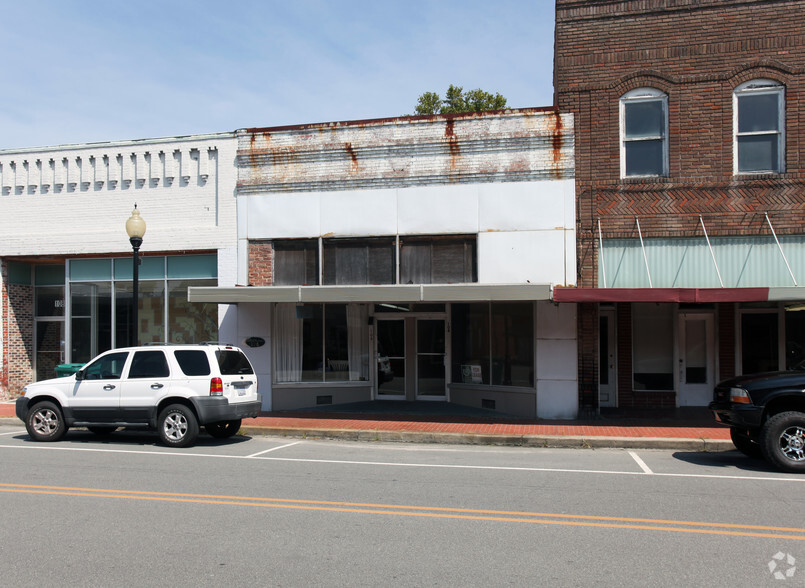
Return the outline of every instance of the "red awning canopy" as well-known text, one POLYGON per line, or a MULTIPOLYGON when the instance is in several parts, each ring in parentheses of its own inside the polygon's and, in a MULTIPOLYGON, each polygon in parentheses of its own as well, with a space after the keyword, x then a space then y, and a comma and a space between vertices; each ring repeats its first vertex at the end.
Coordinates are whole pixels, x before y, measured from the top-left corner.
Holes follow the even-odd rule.
POLYGON ((763 302, 769 300, 769 287, 757 287, 755 288, 554 288, 553 293, 553 301, 558 302, 648 302, 691 303, 738 302, 763 302))

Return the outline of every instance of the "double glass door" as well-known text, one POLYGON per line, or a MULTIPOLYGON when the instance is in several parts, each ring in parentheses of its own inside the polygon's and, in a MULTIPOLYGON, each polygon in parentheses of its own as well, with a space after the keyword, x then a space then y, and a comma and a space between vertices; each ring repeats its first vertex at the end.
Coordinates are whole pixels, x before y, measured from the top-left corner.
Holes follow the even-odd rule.
POLYGON ((417 317, 405 317, 403 318, 381 318, 376 321, 378 367, 377 382, 377 399, 401 399, 412 400, 423 399, 446 400, 446 322, 444 318, 417 317))

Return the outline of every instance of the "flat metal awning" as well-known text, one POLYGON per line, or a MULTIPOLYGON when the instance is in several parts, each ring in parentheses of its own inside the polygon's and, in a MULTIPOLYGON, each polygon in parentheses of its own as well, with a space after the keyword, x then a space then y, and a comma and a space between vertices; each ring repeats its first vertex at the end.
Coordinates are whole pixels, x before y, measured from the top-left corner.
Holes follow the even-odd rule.
POLYGON ((805 287, 748 287, 746 288, 554 288, 553 298, 554 302, 647 302, 690 303, 740 302, 795 301, 805 301, 805 287))
POLYGON ((280 302, 303 303, 336 303, 351 302, 374 303, 390 302, 405 303, 435 302, 512 301, 551 300, 551 286, 546 284, 458 284, 438 285, 424 284, 420 285, 327 286, 256 286, 216 287, 188 287, 188 298, 189 302, 217 303, 222 304, 280 302))

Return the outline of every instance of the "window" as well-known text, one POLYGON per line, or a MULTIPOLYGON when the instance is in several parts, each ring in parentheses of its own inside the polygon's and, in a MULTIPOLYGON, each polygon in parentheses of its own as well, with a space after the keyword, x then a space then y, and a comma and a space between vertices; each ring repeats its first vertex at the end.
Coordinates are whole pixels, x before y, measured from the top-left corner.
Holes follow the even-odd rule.
POLYGON ((303 240, 282 240, 273 242, 274 259, 273 264, 273 285, 318 285, 318 240, 312 239, 303 240))
POLYGON ((129 378, 164 378, 169 376, 169 369, 165 355, 162 351, 136 351, 129 372, 129 378))
POLYGON ((774 371, 780 369, 779 362, 779 319, 777 311, 765 312, 750 312, 744 311, 741 315, 741 374, 749 374, 774 371))
POLYGON ((329 239, 323 241, 323 273, 322 280, 324 285, 354 285, 377 284, 393 284, 395 280, 395 243, 393 238, 388 237, 379 239, 329 239))
POLYGON ((128 352, 118 352, 109 354, 102 357, 92 363, 83 370, 85 380, 91 380, 120 379, 124 365, 128 356, 128 352))
POLYGON ((784 86, 771 80, 754 80, 736 87, 734 94, 734 166, 737 173, 779 173, 784 171, 784 86))
POLYGON ((621 158, 621 177, 668 176, 668 135, 667 96, 658 90, 650 88, 643 88, 627 92, 620 100, 621 158))
POLYGON ((189 376, 203 376, 210 375, 211 371, 206 352, 201 350, 176 350, 174 355, 184 375, 189 376))
POLYGON ((309 304, 301 305, 282 303, 276 305, 274 313, 275 363, 275 378, 277 382, 308 382, 367 381, 369 377, 368 307, 358 304, 309 304))
MULTIPOLYGON (((321 239, 322 260, 321 285, 420 284, 472 283, 477 281, 476 235, 446 236, 421 236, 358 238, 343 238, 321 239), (399 281, 396 279, 399 265, 399 281)), ((300 240, 278 240, 273 242, 274 254, 274 285, 319 285, 319 274, 318 239, 300 240)))
POLYGON ((633 390, 674 390, 673 360, 674 354, 673 309, 672 305, 662 305, 651 303, 635 303, 632 308, 633 386, 633 390))
POLYGON ((534 387, 534 308, 532 303, 526 302, 506 303, 458 303, 452 305, 452 382, 508 386, 534 387))
POLYGON ((471 283, 477 281, 476 268, 476 236, 462 236, 460 237, 409 237, 401 238, 400 247, 400 283, 405 284, 426 284, 471 283))

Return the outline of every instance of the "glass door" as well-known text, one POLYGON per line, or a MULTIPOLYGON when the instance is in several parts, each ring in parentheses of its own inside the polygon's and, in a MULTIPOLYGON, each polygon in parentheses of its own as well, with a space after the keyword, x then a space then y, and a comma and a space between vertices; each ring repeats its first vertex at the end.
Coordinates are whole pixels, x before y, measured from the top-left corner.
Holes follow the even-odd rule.
POLYGON ((416 319, 417 341, 416 356, 417 366, 416 364, 417 383, 416 395, 417 399, 428 398, 444 400, 446 395, 445 328, 445 319, 416 319))
POLYGON ((406 343, 405 330, 405 319, 376 319, 377 345, 376 353, 377 359, 376 385, 377 387, 377 399, 404 399, 406 392, 406 358, 405 347, 406 343))
POLYGON ((36 353, 35 360, 37 381, 56 378, 56 366, 64 363, 64 341, 65 337, 63 320, 36 320, 36 338, 35 345, 36 353))

